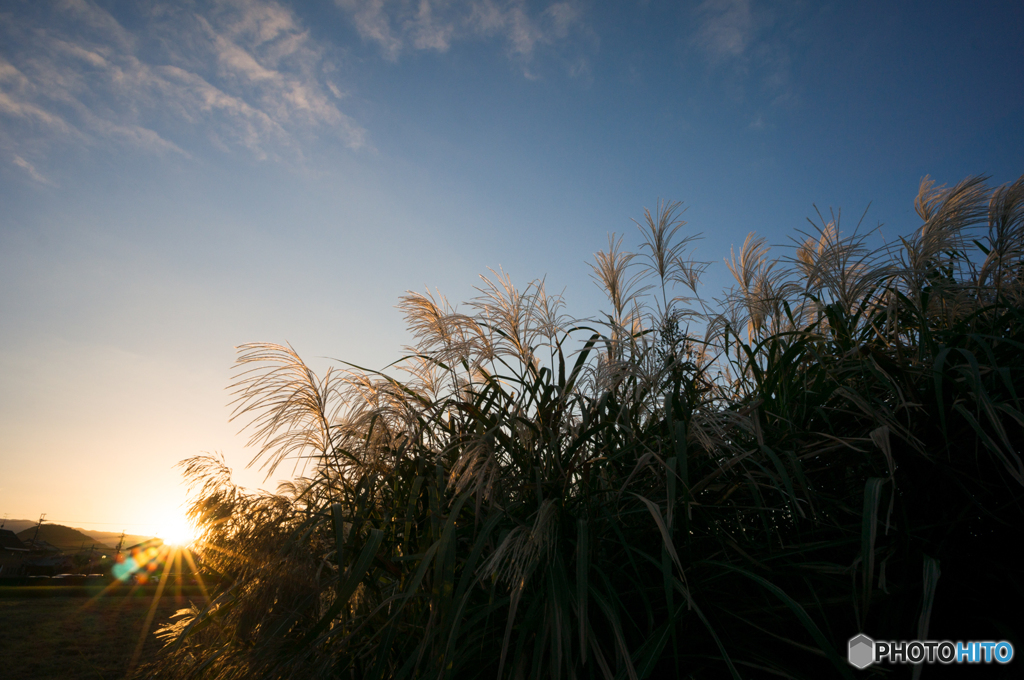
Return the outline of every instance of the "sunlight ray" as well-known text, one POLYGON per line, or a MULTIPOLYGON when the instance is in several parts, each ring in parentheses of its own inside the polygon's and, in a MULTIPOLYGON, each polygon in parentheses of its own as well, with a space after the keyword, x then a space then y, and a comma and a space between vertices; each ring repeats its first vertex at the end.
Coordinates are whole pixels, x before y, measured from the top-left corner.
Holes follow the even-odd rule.
MULTIPOLYGON (((139 639, 132 656, 129 666, 129 675, 136 666, 140 658, 145 642, 150 630, 157 607, 159 603, 168 579, 170 571, 168 565, 170 561, 163 561, 163 570, 158 581, 157 588, 140 633, 139 639)), ((178 548, 174 548, 175 553, 178 548)))

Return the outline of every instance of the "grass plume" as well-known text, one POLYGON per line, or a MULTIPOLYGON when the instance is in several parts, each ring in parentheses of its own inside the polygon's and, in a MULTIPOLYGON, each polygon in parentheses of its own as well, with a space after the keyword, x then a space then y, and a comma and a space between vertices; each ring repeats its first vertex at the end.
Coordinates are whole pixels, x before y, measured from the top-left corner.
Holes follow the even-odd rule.
POLYGON ((249 420, 258 462, 272 472, 285 461, 297 460, 303 474, 273 494, 249 494, 233 486, 222 460, 207 455, 183 463, 194 494, 192 517, 204 531, 199 551, 222 585, 211 606, 186 612, 163 631, 169 645, 139 673, 155 677, 448 678, 853 677, 844 657, 846 640, 861 630, 881 639, 912 638, 923 629, 934 639, 1017 639, 1022 575, 1012 547, 1024 537, 1024 407, 1018 386, 1024 383, 1023 269, 1024 179, 996 189, 973 177, 948 190, 923 182, 916 204, 922 224, 898 242, 875 249, 859 228, 844 236, 837 214, 798 235, 791 255, 772 259, 767 241, 752 234, 727 263, 737 284, 717 302, 700 296, 699 279, 707 265, 686 255, 694 240, 672 202, 642 216, 640 253, 626 252, 614 234, 591 267, 611 306, 603 315, 574 319, 539 280, 517 289, 506 274, 492 272, 461 312, 438 294, 409 293, 399 301, 415 343, 392 375, 343 364, 317 376, 290 347, 261 344, 240 348, 235 415, 249 420))

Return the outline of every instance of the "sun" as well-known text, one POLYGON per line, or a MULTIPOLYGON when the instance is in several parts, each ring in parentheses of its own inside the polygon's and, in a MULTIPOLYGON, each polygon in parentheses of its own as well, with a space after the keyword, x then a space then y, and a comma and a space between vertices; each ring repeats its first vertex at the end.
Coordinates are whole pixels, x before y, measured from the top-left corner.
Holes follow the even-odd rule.
POLYGON ((195 539, 195 532, 192 526, 182 517, 168 517, 159 527, 156 536, 163 540, 166 545, 185 547, 191 544, 195 539))

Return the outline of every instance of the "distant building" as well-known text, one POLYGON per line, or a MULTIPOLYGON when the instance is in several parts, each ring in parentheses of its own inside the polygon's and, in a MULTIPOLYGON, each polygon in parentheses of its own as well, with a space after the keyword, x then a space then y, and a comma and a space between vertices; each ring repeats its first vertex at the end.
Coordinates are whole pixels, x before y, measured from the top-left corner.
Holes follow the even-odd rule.
POLYGON ((23 542, 30 552, 34 554, 53 554, 62 553, 61 549, 42 539, 32 540, 31 539, 23 542))
POLYGON ((17 536, 12 530, 0 529, 0 550, 16 552, 28 552, 28 548, 17 536))
POLYGON ((73 568, 73 564, 70 558, 60 553, 53 555, 39 557, 35 556, 25 561, 23 565, 23 574, 27 576, 54 576, 61 573, 67 573, 73 568))
POLYGON ((42 539, 22 541, 24 545, 28 550, 21 564, 22 568, 20 575, 29 576, 51 576, 71 570, 73 566, 71 558, 63 553, 61 549, 42 539))
POLYGON ((15 533, 9 530, 0 529, 0 577, 15 576, 22 575, 24 563, 30 552, 29 548, 17 537, 15 533))

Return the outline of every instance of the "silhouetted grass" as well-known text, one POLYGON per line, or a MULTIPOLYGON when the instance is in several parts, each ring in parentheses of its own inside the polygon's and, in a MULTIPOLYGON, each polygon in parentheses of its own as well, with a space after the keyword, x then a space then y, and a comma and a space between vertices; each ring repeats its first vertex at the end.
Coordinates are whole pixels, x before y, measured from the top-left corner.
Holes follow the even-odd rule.
POLYGON ((610 311, 592 319, 570 318, 539 281, 520 290, 503 274, 484 279, 477 296, 459 311, 442 298, 410 293, 400 302, 417 343, 406 352, 402 378, 345 364, 316 376, 290 348, 262 343, 241 347, 235 416, 250 419, 254 444, 271 473, 281 461, 304 457, 310 475, 283 485, 278 495, 248 494, 233 485, 222 459, 204 455, 182 463, 195 493, 192 514, 203 532, 202 561, 226 584, 208 608, 192 610, 164 631, 169 646, 145 672, 160 677, 298 677, 411 678, 855 677, 845 659, 846 640, 861 630, 877 638, 1020 639, 1021 574, 1015 548, 1022 537, 1024 316, 1024 182, 993 190, 974 178, 946 191, 924 183, 917 204, 922 226, 896 244, 872 250, 864 233, 842 234, 837 221, 824 221, 798 238, 792 255, 773 259, 765 241, 752 235, 729 263, 737 285, 715 301, 700 297, 699 278, 707 264, 688 259, 676 203, 644 215, 640 253, 626 253, 614 235, 594 265, 594 279, 608 292, 610 311))

